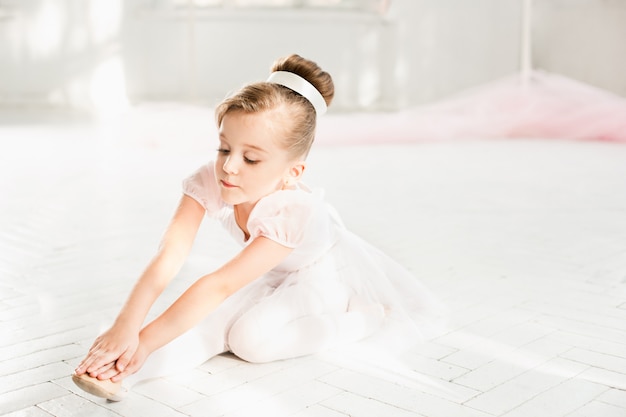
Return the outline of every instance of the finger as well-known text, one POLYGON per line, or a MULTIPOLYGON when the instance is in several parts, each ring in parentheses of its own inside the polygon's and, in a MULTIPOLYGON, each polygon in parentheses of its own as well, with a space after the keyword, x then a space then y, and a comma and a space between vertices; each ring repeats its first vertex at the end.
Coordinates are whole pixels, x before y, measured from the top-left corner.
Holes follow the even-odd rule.
POLYGON ((90 373, 95 371, 106 363, 101 363, 101 355, 99 351, 89 352, 81 365, 81 367, 85 372, 90 373))
POLYGON ((136 351, 136 349, 127 349, 117 360, 115 365, 118 371, 122 372, 126 369, 130 362, 136 351))
POLYGON ((96 351, 93 346, 92 346, 85 357, 82 360, 76 368, 75 370, 76 374, 80 375, 85 373, 94 360, 94 355, 96 351))
POLYGON ((115 367, 115 363, 113 362, 111 362, 99 368, 92 372, 88 372, 91 377, 98 377, 103 373, 115 367))
POLYGON ((84 374, 86 370, 83 366, 83 362, 81 362, 75 369, 74 371, 76 375, 80 375, 84 374))
POLYGON ((97 378, 101 380, 105 380, 110 379, 115 376, 119 374, 118 370, 116 369, 114 365, 112 365, 111 368, 99 374, 97 378))
POLYGON ((121 372, 118 373, 110 378, 112 382, 116 382, 121 381, 130 375, 131 375, 137 371, 138 370, 133 370, 132 365, 130 365, 126 367, 125 371, 121 372))
POLYGON ((95 359, 93 352, 91 352, 87 354, 87 355, 80 363, 75 370, 76 374, 79 375, 86 373, 88 368, 91 366, 95 359))
POLYGON ((135 360, 131 360, 127 366, 126 365, 125 370, 119 373, 110 379, 114 382, 118 382, 135 373, 141 368, 143 362, 139 363, 139 361, 135 360))
POLYGON ((91 370, 93 365, 94 361, 97 361, 100 356, 102 351, 107 351, 106 347, 103 347, 102 336, 98 336, 95 340, 89 349, 88 353, 75 370, 78 375, 83 374, 91 370))
POLYGON ((88 363, 86 367, 87 372, 91 373, 96 371, 100 368, 110 363, 114 362, 118 358, 119 354, 113 351, 99 351, 95 352, 91 359, 91 362, 88 363))

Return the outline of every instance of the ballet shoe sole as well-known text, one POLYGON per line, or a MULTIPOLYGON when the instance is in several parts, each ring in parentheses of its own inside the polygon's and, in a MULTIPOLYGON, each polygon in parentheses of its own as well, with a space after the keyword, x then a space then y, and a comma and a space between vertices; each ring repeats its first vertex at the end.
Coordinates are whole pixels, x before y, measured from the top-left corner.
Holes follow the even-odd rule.
POLYGON ((97 378, 93 378, 85 374, 79 375, 73 374, 72 379, 75 384, 84 391, 98 397, 113 401, 119 401, 118 393, 121 387, 121 384, 115 384, 109 381, 98 380, 97 378))

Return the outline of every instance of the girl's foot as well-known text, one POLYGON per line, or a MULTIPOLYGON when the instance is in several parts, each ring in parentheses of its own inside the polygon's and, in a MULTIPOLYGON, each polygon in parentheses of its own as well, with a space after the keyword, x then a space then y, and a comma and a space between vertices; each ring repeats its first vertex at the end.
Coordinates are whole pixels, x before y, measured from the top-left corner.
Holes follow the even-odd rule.
POLYGON ((112 382, 110 379, 106 380, 101 380, 91 377, 87 374, 77 375, 73 373, 72 378, 73 382, 81 389, 89 393, 98 397, 104 398, 110 401, 120 401, 125 398, 127 391, 122 385, 121 381, 119 382, 112 382))

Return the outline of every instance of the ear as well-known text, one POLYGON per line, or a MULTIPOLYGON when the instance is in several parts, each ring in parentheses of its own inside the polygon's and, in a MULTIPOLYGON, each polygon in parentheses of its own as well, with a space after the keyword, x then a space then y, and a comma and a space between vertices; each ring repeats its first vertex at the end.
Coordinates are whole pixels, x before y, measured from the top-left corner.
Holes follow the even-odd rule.
POLYGON ((306 161, 297 161, 290 167, 285 177, 285 185, 292 185, 298 182, 301 178, 303 174, 306 169, 306 161))

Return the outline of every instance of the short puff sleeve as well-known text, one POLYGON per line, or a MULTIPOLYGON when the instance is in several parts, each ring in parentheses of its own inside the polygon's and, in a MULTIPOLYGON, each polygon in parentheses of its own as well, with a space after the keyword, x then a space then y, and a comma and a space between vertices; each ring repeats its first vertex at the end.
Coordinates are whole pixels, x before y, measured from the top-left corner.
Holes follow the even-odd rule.
POLYGON ((293 248, 300 246, 315 226, 316 201, 311 194, 300 190, 282 190, 273 193, 259 201, 253 210, 248 221, 248 228, 251 240, 257 237, 262 236, 274 241, 286 247, 293 248))
POLYGON ((183 193, 194 199, 205 208, 209 216, 215 215, 225 204, 221 198, 220 191, 215 178, 214 169, 214 162, 210 162, 198 169, 190 176, 183 180, 183 193))

